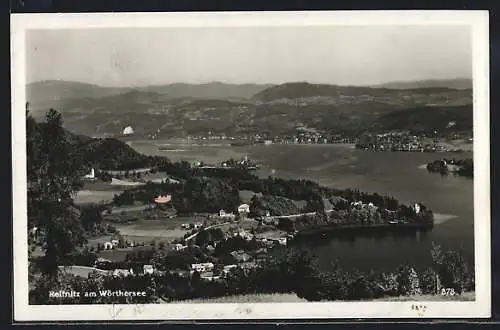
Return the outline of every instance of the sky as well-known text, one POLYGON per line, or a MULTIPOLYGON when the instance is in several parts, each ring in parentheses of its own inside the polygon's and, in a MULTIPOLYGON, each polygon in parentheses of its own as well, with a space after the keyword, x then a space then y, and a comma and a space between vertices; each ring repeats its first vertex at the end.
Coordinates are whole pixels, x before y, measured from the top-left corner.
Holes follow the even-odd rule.
POLYGON ((140 86, 176 83, 203 83, 216 81, 228 83, 278 83, 305 81, 312 83, 347 85, 370 85, 388 82, 434 79, 472 78, 472 39, 470 27, 466 26, 317 26, 307 27, 282 27, 140 28, 123 28, 32 30, 26 34, 26 59, 27 81, 58 80, 75 81, 106 86, 140 86))

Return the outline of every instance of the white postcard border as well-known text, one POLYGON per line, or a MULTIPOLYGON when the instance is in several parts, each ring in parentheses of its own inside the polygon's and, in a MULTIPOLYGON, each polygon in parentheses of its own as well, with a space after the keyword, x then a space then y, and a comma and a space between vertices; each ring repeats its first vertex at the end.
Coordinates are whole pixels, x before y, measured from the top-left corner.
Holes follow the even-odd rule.
POLYGON ((410 11, 264 12, 156 13, 103 13, 81 14, 11 14, 12 116, 13 184, 14 300, 14 316, 16 321, 134 320, 201 320, 252 319, 399 318, 458 318, 489 317, 491 312, 490 204, 489 121, 489 54, 488 11, 410 11), (361 302, 210 304, 185 304, 179 303, 136 305, 28 305, 27 226, 26 168, 25 89, 25 31, 31 29, 158 27, 182 27, 313 26, 418 25, 462 25, 471 26, 473 34, 474 162, 474 208, 476 300, 472 302, 361 302), (414 306, 420 306, 418 312, 414 306))

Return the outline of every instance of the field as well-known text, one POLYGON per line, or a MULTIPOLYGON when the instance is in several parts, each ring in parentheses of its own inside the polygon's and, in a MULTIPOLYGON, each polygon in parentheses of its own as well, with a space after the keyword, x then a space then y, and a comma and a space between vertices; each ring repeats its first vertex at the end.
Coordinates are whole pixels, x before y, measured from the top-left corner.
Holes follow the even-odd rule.
MULTIPOLYGON (((257 294, 239 295, 205 299, 195 299, 176 302, 177 303, 270 303, 277 302, 275 303, 307 302, 307 300, 300 298, 295 293, 286 293, 284 294, 276 293, 270 294, 257 294)), ((375 299, 372 301, 421 301, 425 302, 440 301, 475 301, 475 292, 468 292, 458 296, 427 295, 413 296, 389 297, 387 298, 375 299)))
POLYGON ((92 267, 78 266, 60 266, 59 269, 73 275, 82 277, 87 278, 90 273, 94 271, 104 275, 108 273, 107 271, 100 270, 92 267))
POLYGON ((255 193, 256 192, 254 192, 250 190, 239 190, 239 197, 241 202, 249 204, 251 200, 255 193))
POLYGON ((438 295, 429 295, 409 296, 391 297, 378 299, 374 299, 374 301, 420 301, 424 302, 443 301, 475 301, 475 292, 466 292, 461 295, 450 296, 438 295))
POLYGON ((133 248, 123 248, 125 249, 120 249, 106 250, 102 251, 97 254, 98 256, 112 261, 119 262, 125 261, 126 257, 126 255, 132 251, 133 251, 133 248))
POLYGON ((296 294, 292 293, 272 293, 270 294, 257 294, 239 295, 222 297, 205 299, 195 299, 176 302, 177 303, 264 303, 303 302, 307 302, 305 299, 299 298, 296 294))
POLYGON ((74 197, 75 204, 79 205, 84 204, 97 203, 95 204, 104 203, 108 203, 112 201, 114 195, 119 195, 125 190, 134 188, 138 185, 134 184, 120 184, 124 181, 116 181, 116 178, 113 183, 98 181, 85 182, 83 189, 77 192, 74 197))
POLYGON ((126 189, 131 189, 131 187, 127 186, 122 186, 122 187, 114 185, 113 184, 112 186, 110 182, 96 181, 92 181, 88 182, 85 182, 84 187, 83 185, 83 190, 94 191, 122 191, 126 189))
MULTIPOLYGON (((128 212, 124 215, 120 215, 116 214, 106 217, 109 223, 119 230, 121 236, 128 240, 147 243, 153 240, 162 241, 171 241, 175 239, 182 238, 187 232, 187 230, 181 228, 181 225, 185 223, 189 224, 198 222, 202 222, 206 219, 204 216, 178 217, 170 219, 166 218, 151 219, 152 215, 151 213, 139 212, 128 212), (108 220, 114 217, 115 221, 118 217, 126 217, 129 219, 138 219, 134 221, 126 223, 118 223, 108 220)), ((110 240, 112 236, 103 236, 101 237, 89 239, 89 243, 95 245, 98 243, 103 243, 110 240)))
POLYGON ((73 199, 76 205, 89 204, 105 204, 110 203, 113 199, 115 195, 119 195, 122 191, 118 190, 96 191, 98 190, 79 190, 75 195, 73 199))
POLYGON ((122 180, 114 178, 112 178, 110 185, 114 186, 129 187, 135 187, 144 185, 146 183, 139 182, 122 180))

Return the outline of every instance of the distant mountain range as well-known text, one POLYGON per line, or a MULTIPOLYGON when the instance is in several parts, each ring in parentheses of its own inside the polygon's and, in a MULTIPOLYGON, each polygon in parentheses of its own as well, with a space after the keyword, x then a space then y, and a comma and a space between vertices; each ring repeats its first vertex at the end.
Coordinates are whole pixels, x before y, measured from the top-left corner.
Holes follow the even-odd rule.
POLYGON ((411 121, 424 127, 445 121, 458 120, 462 128, 472 127, 472 90, 468 88, 451 88, 450 86, 466 86, 465 80, 456 79, 451 81, 431 81, 408 83, 392 83, 374 87, 343 86, 295 82, 276 85, 260 85, 256 84, 234 85, 215 82, 197 85, 183 84, 129 88, 102 87, 96 85, 62 81, 47 81, 32 83, 27 86, 27 100, 30 104, 30 112, 38 119, 51 107, 62 112, 66 127, 74 132, 87 135, 120 134, 125 126, 132 126, 137 134, 146 135, 160 131, 161 135, 195 135, 210 132, 235 135, 267 131, 274 134, 281 134, 293 131, 296 126, 304 125, 324 130, 343 132, 356 132, 368 129, 383 130, 387 123, 393 129, 407 127, 411 121), (411 113, 411 118, 406 125, 404 117, 411 113), (421 121, 420 114, 432 117, 421 121), (414 109, 410 112, 396 112, 414 109))
POLYGON ((216 82, 201 84, 189 84, 179 83, 155 86, 133 87, 107 87, 91 84, 76 82, 54 80, 31 83, 27 85, 27 94, 31 103, 35 104, 48 103, 64 99, 83 98, 97 98, 134 92, 157 93, 168 99, 185 98, 218 99, 246 99, 250 98, 255 94, 271 86, 264 84, 228 84, 216 82))

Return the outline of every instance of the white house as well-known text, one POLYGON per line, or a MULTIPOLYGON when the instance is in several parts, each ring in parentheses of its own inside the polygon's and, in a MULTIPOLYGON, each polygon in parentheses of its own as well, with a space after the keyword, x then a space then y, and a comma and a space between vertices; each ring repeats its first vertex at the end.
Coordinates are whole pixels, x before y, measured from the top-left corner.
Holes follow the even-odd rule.
POLYGON ((263 220, 265 224, 272 225, 277 225, 279 222, 280 221, 276 218, 270 217, 265 217, 263 220))
POLYGON ((32 234, 35 238, 36 237, 39 230, 39 228, 35 226, 35 227, 32 228, 30 232, 31 232, 31 236, 32 234))
POLYGON ((91 168, 91 169, 90 173, 85 175, 84 177, 85 179, 94 180, 95 178, 95 172, 94 168, 91 168))
POLYGON ((94 266, 96 267, 102 264, 110 264, 113 262, 110 260, 105 258, 99 257, 99 259, 98 257, 96 261, 95 259, 94 266))
POLYGON ((211 281, 216 281, 220 279, 220 276, 216 276, 211 273, 207 273, 205 274, 201 274, 201 278, 211 281))
POLYGON ((126 126, 128 127, 125 127, 123 131, 123 135, 129 135, 134 134, 134 131, 132 127, 130 126, 126 126))
POLYGON ((109 250, 113 249, 113 244, 110 242, 105 242, 104 244, 104 248, 105 250, 109 250))
POLYGON ((243 204, 238 207, 238 213, 241 214, 248 214, 250 212, 250 208, 248 204, 243 204))
POLYGON ((214 264, 209 262, 210 263, 203 263, 193 264, 192 263, 191 268, 193 271, 204 272, 209 272, 213 270, 214 266, 214 264))
POLYGON ((243 230, 242 231, 234 233, 234 236, 239 236, 245 239, 246 240, 252 240, 254 236, 254 235, 247 231, 243 230))
POLYGON ((126 277, 133 274, 130 270, 124 269, 115 269, 113 272, 113 276, 118 277, 122 276, 126 277))
POLYGON ((421 209, 420 205, 417 203, 414 204, 414 209, 416 214, 419 214, 421 209))
POLYGON ((278 243, 281 245, 287 245, 287 239, 286 237, 282 237, 278 239, 278 243))
POLYGON ((231 270, 237 267, 237 265, 235 264, 231 264, 229 265, 225 265, 223 268, 223 272, 224 274, 228 274, 231 270))
POLYGON ((167 203, 171 201, 171 195, 167 195, 163 196, 164 195, 160 195, 154 199, 154 202, 159 204, 163 204, 167 203))
POLYGON ((351 205, 357 207, 357 206, 361 206, 361 207, 363 206, 363 202, 361 201, 355 201, 357 202, 352 202, 351 205))
POLYGON ((154 273, 154 269, 153 265, 144 265, 143 268, 143 273, 146 274, 152 274, 154 273))
POLYGON ((220 210, 219 213, 219 217, 222 218, 233 218, 236 216, 232 213, 227 213, 223 210, 220 210))
POLYGON ((187 248, 188 247, 181 244, 178 243, 173 246, 173 250, 177 251, 181 251, 187 248))

